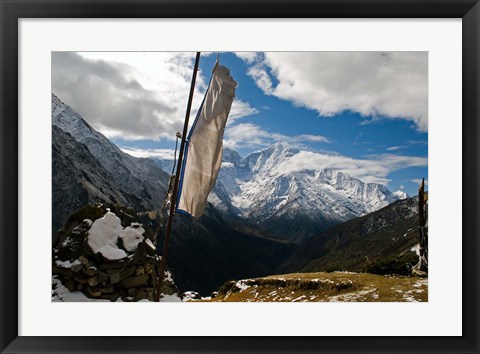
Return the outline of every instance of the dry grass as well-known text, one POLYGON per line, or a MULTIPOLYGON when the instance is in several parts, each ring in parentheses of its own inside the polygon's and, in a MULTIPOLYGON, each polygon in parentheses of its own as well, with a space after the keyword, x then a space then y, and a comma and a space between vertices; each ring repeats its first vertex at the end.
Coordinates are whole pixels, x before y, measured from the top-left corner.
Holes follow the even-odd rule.
POLYGON ((301 301, 316 302, 342 301, 349 302, 428 302, 428 279, 397 276, 385 276, 363 273, 345 273, 335 272, 333 273, 298 273, 269 276, 268 277, 227 282, 219 290, 219 295, 212 299, 205 299, 200 301, 225 302, 297 302, 301 301))

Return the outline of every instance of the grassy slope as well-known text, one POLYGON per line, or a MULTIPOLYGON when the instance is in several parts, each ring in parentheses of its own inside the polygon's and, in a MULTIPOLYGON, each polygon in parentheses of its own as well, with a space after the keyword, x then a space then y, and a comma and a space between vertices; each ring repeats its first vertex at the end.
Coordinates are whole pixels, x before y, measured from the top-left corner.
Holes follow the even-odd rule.
POLYGON ((277 275, 253 279, 247 279, 236 282, 226 283, 219 291, 219 295, 212 299, 206 299, 201 301, 223 302, 333 302, 428 302, 428 279, 395 276, 383 276, 364 273, 351 273, 335 272, 333 273, 297 273, 282 275, 277 275))

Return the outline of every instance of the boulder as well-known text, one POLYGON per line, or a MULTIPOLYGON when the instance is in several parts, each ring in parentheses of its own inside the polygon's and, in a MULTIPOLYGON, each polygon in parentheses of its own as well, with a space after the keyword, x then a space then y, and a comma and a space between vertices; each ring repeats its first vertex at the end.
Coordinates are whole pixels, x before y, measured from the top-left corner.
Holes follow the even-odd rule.
POLYGON ((88 279, 87 281, 90 287, 94 287, 99 284, 100 280, 99 282, 99 277, 97 276, 89 278, 88 279))
POLYGON ((109 275, 103 272, 99 271, 98 274, 100 283, 104 284, 108 282, 109 280, 109 275))
POLYGON ((129 277, 120 281, 119 286, 126 289, 132 288, 136 288, 140 287, 144 285, 148 282, 148 275, 146 274, 141 274, 141 275, 129 277))
POLYGON ((135 288, 131 288, 127 290, 129 291, 127 292, 129 296, 135 297, 137 295, 138 291, 139 290, 135 288))
POLYGON ((140 275, 145 273, 145 271, 143 267, 141 266, 139 266, 136 268, 135 275, 140 275))
POLYGON ((90 267, 89 267, 83 271, 86 275, 90 277, 95 276, 98 272, 97 268, 92 266, 90 267))
POLYGON ((110 274, 110 280, 111 284, 115 284, 120 282, 120 281, 129 277, 134 274, 136 270, 136 266, 131 266, 123 269, 117 272, 113 273, 110 274))
POLYGON ((70 279, 64 283, 64 285, 70 292, 74 292, 77 288, 77 284, 74 280, 70 279))
POLYGON ((79 263, 81 264, 78 264, 72 265, 70 269, 72 270, 72 272, 76 273, 80 272, 83 268, 83 264, 79 263))
POLYGON ((140 289, 136 294, 134 300, 137 301, 147 298, 148 294, 147 290, 144 289, 140 289))
POLYGON ((101 286, 96 288, 97 290, 102 292, 102 294, 110 294, 115 292, 115 289, 112 287, 103 287, 101 286))
POLYGON ((78 259, 84 266, 89 267, 90 267, 91 262, 85 257, 82 255, 81 257, 80 255, 78 259))
POLYGON ((52 273, 56 275, 71 276, 72 276, 72 272, 71 269, 62 267, 59 267, 54 264, 53 263, 52 269, 52 273))
POLYGON ((145 273, 150 274, 152 273, 154 268, 154 264, 155 264, 153 260, 149 260, 143 265, 145 272, 145 273))

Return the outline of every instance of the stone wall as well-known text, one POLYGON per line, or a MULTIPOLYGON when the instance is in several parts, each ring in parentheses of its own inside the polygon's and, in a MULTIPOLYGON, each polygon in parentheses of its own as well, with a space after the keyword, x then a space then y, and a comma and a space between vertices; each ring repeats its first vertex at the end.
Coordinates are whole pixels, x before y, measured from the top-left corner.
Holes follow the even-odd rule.
MULTIPOLYGON (((152 242, 153 234, 152 230, 145 230, 140 226, 135 212, 131 209, 115 206, 105 206, 100 204, 86 206, 71 215, 64 226, 59 232, 58 242, 53 249, 53 258, 52 271, 71 292, 81 290, 87 297, 115 301, 120 298, 124 301, 138 301, 146 299, 153 301, 158 281, 158 268, 161 257, 156 254, 156 249, 152 242), (113 213, 121 220, 121 228, 140 227, 144 237, 138 236, 136 249, 132 249, 131 245, 125 246, 120 237, 114 245, 115 250, 127 256, 120 259, 109 259, 106 252, 96 252, 89 242, 89 231, 96 220, 104 218, 107 213, 113 213)), ((161 293, 166 294, 179 293, 168 271, 161 293)))

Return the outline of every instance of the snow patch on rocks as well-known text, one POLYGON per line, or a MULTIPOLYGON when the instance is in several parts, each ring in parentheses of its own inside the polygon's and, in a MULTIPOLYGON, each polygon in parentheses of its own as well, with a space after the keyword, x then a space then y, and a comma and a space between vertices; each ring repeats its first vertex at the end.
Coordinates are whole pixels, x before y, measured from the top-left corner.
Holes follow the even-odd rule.
POLYGON ((88 233, 88 244, 94 253, 99 253, 108 260, 119 260, 127 257, 127 253, 118 247, 118 240, 121 239, 124 247, 128 252, 135 252, 139 243, 143 242, 144 239, 143 234, 145 231, 140 223, 133 223, 125 228, 122 227, 120 218, 113 213, 109 211, 101 218, 96 220, 92 225, 88 233))
POLYGON ((119 236, 122 240, 125 249, 130 252, 134 252, 137 248, 139 243, 141 243, 144 239, 143 234, 145 231, 141 224, 137 223, 133 223, 128 227, 127 227, 121 232, 119 236))

